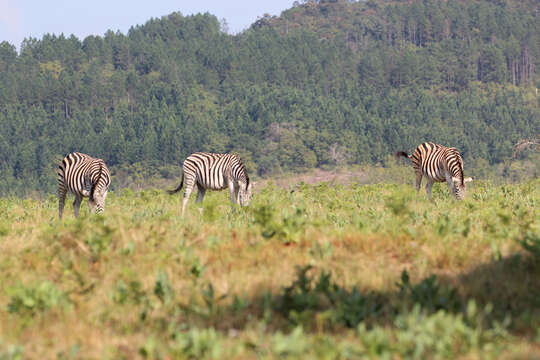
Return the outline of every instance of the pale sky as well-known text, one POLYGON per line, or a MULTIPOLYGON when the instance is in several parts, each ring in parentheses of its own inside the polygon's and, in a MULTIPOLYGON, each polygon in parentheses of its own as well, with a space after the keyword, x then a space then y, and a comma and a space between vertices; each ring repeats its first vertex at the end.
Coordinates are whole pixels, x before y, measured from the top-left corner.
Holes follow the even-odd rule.
POLYGON ((281 11, 291 8, 294 0, 155 0, 148 1, 136 0, 84 0, 0 0, 0 42, 7 41, 19 48, 24 38, 32 37, 40 39, 44 34, 49 33, 58 35, 62 33, 66 36, 73 34, 82 41, 88 35, 103 35, 107 30, 120 31, 125 35, 131 26, 143 24, 151 18, 157 18, 179 10, 184 15, 209 12, 219 19, 225 18, 229 26, 229 33, 237 33, 245 29, 265 13, 272 15, 280 15, 281 11))

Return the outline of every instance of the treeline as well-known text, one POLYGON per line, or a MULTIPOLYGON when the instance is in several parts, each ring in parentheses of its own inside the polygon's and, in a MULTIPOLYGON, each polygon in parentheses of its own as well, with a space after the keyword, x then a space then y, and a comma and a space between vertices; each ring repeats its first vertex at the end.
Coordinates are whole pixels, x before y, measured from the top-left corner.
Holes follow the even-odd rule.
POLYGON ((227 34, 216 18, 208 13, 184 17, 178 12, 130 29, 127 34, 109 32, 79 40, 74 36, 46 35, 41 39, 25 39, 18 54, 12 44, 0 42, 0 195, 23 194, 33 191, 55 191, 54 163, 70 151, 80 151, 104 158, 112 169, 134 163, 160 165, 179 164, 192 151, 238 152, 259 176, 328 165, 355 163, 377 163, 397 149, 410 151, 422 141, 430 140, 459 147, 466 159, 496 163, 511 157, 514 142, 540 134, 539 86, 540 32, 538 4, 534 1, 372 1, 352 3, 340 0, 296 3, 279 17, 262 16, 247 30, 235 36, 227 34))

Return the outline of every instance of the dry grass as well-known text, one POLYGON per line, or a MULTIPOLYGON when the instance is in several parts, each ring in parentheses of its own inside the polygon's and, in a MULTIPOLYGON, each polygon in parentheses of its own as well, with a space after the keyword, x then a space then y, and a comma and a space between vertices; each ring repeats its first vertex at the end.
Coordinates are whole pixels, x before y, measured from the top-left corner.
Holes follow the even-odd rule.
MULTIPOLYGON (((460 299, 474 299, 482 307, 491 302, 494 308, 489 321, 503 321, 507 315, 512 318, 507 337, 497 341, 509 354, 539 354, 536 340, 539 321, 540 268, 516 242, 529 220, 528 229, 539 230, 540 186, 535 182, 511 187, 505 196, 500 188, 479 183, 465 202, 450 200, 443 186, 435 189, 435 203, 428 202, 424 194, 417 195, 409 186, 377 185, 299 185, 293 192, 270 186, 260 188, 250 207, 231 212, 225 193, 211 193, 205 201, 201 213, 191 201, 186 219, 179 219, 180 197, 168 197, 160 191, 126 192, 109 196, 105 216, 88 216, 86 208, 81 219, 74 220, 69 206, 64 221, 58 221, 55 201, 1 199, 0 206, 4 216, 0 225, 0 307, 0 346, 22 345, 24 358, 35 359, 61 357, 87 358, 188 357, 174 352, 174 337, 190 329, 216 329, 222 351, 236 358, 280 357, 273 343, 282 340, 276 332, 288 333, 294 326, 285 315, 264 305, 265 296, 276 304, 283 289, 297 279, 297 267, 314 266, 310 276, 316 278, 323 272, 330 272, 334 282, 345 289, 356 288, 380 302, 383 311, 366 319, 371 326, 382 326, 392 331, 397 313, 411 305, 397 289, 403 269, 407 271, 413 285, 435 274, 443 285, 456 287, 460 299), (68 302, 36 310, 5 311, 16 296, 16 289, 36 287, 46 280, 67 295, 68 302), (266 225, 255 220, 263 207, 269 207, 273 217, 266 225), (265 226, 274 226, 286 231, 265 239, 265 226), (165 295, 159 295, 158 278, 167 274, 165 295), (122 293, 131 283, 137 284, 139 291, 122 293), (244 345, 251 342, 255 344, 252 351, 244 345), (246 304, 232 306, 239 299, 246 304)), ((317 343, 316 336, 325 336, 339 348, 356 339, 354 331, 341 324, 329 324, 322 313, 314 313, 318 326, 311 321, 304 322, 305 341, 317 343)), ((460 355, 476 359, 482 353, 480 348, 473 348, 460 355)))

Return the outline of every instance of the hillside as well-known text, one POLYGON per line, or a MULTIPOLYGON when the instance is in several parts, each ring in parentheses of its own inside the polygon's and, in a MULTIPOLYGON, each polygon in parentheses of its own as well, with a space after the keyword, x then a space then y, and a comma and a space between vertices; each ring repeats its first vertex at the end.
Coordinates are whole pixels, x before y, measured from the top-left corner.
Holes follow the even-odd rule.
POLYGON ((221 31, 219 21, 210 13, 190 16, 174 13, 131 28, 127 34, 108 32, 103 36, 90 36, 82 40, 73 36, 47 35, 40 39, 25 39, 18 55, 12 43, 0 43, 0 195, 55 191, 53 163, 71 151, 82 151, 104 158, 113 169, 121 166, 160 167, 179 164, 192 151, 239 152, 258 176, 330 165, 380 163, 397 148, 410 151, 422 141, 430 140, 459 147, 467 164, 505 162, 511 155, 514 142, 540 134, 539 86, 540 28, 538 5, 536 1, 369 1, 365 2, 331 1, 297 2, 278 17, 263 16, 244 32, 233 37, 221 31))

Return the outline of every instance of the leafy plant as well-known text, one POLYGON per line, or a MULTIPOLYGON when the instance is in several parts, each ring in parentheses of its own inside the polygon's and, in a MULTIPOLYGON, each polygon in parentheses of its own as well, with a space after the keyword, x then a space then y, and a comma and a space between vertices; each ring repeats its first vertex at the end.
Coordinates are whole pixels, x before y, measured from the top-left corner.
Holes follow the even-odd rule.
POLYGON ((139 304, 143 303, 147 301, 147 295, 142 286, 141 282, 134 280, 130 281, 127 285, 121 280, 118 280, 116 287, 116 291, 113 296, 114 301, 119 304, 124 304, 128 303, 139 304))
POLYGON ((267 206, 260 206, 253 211, 255 224, 259 224, 262 230, 261 235, 266 238, 270 238, 275 237, 285 243, 295 243, 299 242, 305 232, 306 224, 306 211, 301 207, 294 207, 292 214, 283 211, 281 217, 276 217, 274 208, 267 206))
POLYGON ((368 330, 364 323, 358 325, 358 339, 362 343, 365 355, 386 358, 391 358, 395 357, 415 359, 434 358, 454 358, 474 348, 488 352, 494 352, 498 340, 506 335, 505 324, 500 324, 491 329, 483 328, 481 319, 485 314, 477 312, 474 302, 470 302, 465 317, 461 314, 452 314, 442 310, 432 313, 422 308, 419 304, 415 305, 411 312, 398 315, 395 321, 395 329, 389 332, 379 326, 368 330))
POLYGON ((414 285, 410 283, 410 279, 406 270, 403 270, 401 276, 401 282, 397 284, 399 288, 401 295, 409 299, 414 304, 419 304, 424 309, 431 312, 439 310, 443 310, 455 312, 461 308, 461 301, 458 295, 457 289, 447 286, 442 286, 438 283, 436 275, 432 275, 424 279, 419 283, 414 285))
POLYGON ((8 303, 7 308, 9 313, 27 314, 31 315, 42 312, 52 308, 64 306, 70 303, 69 299, 65 293, 57 288, 54 283, 47 281, 42 281, 44 282, 27 285, 19 284, 9 289, 8 292, 11 296, 10 302, 8 303))
POLYGON ((280 357, 295 356, 299 356, 305 353, 310 345, 308 339, 304 334, 302 327, 298 326, 289 334, 285 334, 278 332, 272 336, 271 345, 272 353, 280 357))
POLYGON ((154 294, 162 303, 166 304, 173 300, 175 295, 174 290, 170 284, 167 272, 163 270, 159 270, 157 274, 155 283, 154 288, 154 294))
POLYGON ((357 290, 356 286, 349 291, 333 282, 329 273, 322 272, 316 282, 306 274, 312 269, 311 265, 297 269, 297 279, 289 286, 284 288, 282 293, 278 299, 278 310, 296 324, 306 324, 313 320, 315 314, 319 314, 317 318, 321 321, 328 320, 334 324, 338 324, 349 327, 354 327, 369 316, 377 313, 380 309, 380 305, 376 303, 371 299, 357 290))
POLYGON ((540 260, 540 232, 536 232, 531 230, 526 232, 522 236, 519 242, 522 247, 529 252, 538 260, 540 260))
POLYGON ((200 359, 205 358, 220 359, 222 355, 222 347, 220 337, 213 328, 203 329, 194 328, 184 332, 175 332, 173 336, 174 342, 171 347, 173 355, 185 357, 191 359, 200 359))

